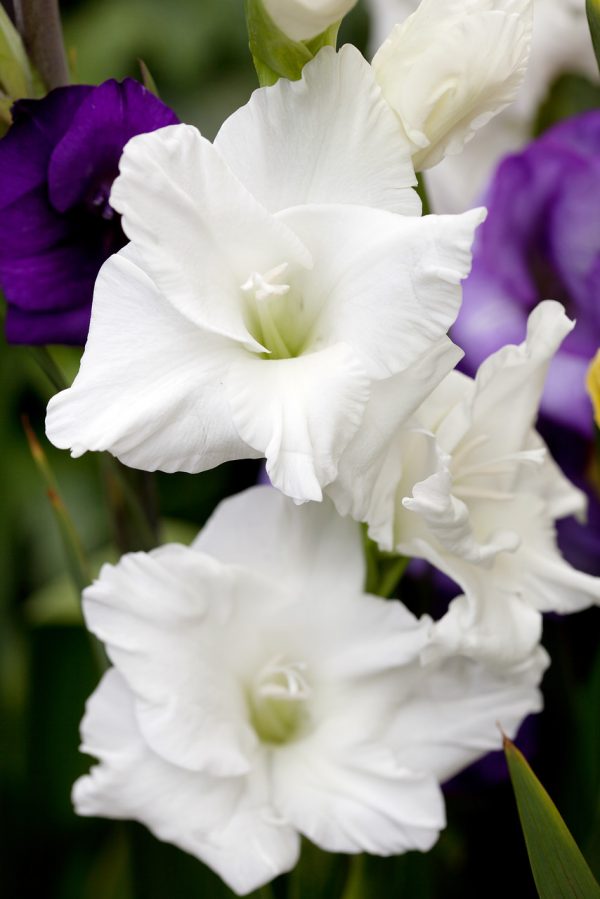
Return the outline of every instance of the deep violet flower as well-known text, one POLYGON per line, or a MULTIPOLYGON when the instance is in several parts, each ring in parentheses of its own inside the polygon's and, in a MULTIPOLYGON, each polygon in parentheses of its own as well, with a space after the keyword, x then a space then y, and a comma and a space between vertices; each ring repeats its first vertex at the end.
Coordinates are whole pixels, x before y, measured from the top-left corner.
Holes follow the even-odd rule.
POLYGON ((119 217, 110 206, 108 199, 124 145, 132 136, 178 122, 177 115, 138 82, 128 78, 121 83, 110 79, 98 87, 79 85, 56 89, 41 100, 21 100, 13 108, 14 124, 0 144, 0 282, 7 300, 6 335, 10 343, 35 344, 54 343, 83 344, 87 338, 94 281, 103 262, 126 243, 119 217))
POLYGON ((523 152, 507 157, 498 168, 484 201, 490 215, 477 234, 472 274, 465 283, 463 306, 452 336, 465 351, 468 371, 474 371, 483 359, 506 343, 519 343, 524 337, 527 315, 540 300, 547 298, 560 300, 578 324, 565 341, 551 365, 541 409, 543 416, 590 436, 593 428, 592 406, 585 390, 586 369, 600 344, 600 111, 592 111, 562 122, 531 143, 523 152))

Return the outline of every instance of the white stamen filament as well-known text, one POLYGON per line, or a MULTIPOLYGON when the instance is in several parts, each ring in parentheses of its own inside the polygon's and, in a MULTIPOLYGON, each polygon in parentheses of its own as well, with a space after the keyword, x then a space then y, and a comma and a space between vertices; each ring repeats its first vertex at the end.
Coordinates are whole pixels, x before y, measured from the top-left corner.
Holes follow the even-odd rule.
POLYGON ((290 284, 276 283, 276 279, 285 273, 289 264, 285 262, 262 274, 255 270, 241 286, 241 290, 252 297, 262 333, 263 343, 267 352, 274 354, 274 358, 290 358, 292 354, 281 334, 272 311, 270 302, 273 298, 285 296, 290 291, 290 284))
POLYGON ((474 486, 458 485, 453 488, 453 492, 455 496, 462 498, 482 499, 496 501, 508 501, 514 499, 515 494, 510 492, 506 492, 491 490, 481 489, 474 486))
POLYGON ((254 679, 249 697, 249 709, 251 721, 260 740, 267 744, 281 744, 293 739, 308 717, 308 711, 304 703, 311 695, 311 688, 305 674, 307 665, 301 661, 287 661, 279 654, 265 665, 254 679))
POLYGON ((304 675, 306 668, 306 662, 283 662, 282 656, 277 656, 262 669, 258 676, 256 683, 256 693, 263 697, 271 697, 293 701, 301 701, 310 697, 311 689, 304 675))
MULTIPOLYGON (((512 473, 514 466, 504 464, 507 463, 539 465, 543 464, 546 454, 545 449, 541 449, 526 451, 521 451, 500 456, 479 463, 459 468, 454 480, 459 480, 472 475, 482 475, 503 474, 512 473)), ((454 460, 453 468, 456 468, 456 460, 454 460)))

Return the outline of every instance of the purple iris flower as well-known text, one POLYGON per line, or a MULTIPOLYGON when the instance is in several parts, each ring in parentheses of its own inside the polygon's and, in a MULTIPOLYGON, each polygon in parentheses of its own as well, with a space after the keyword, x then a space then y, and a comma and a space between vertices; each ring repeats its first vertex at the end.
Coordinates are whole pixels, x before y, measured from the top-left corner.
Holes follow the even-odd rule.
POLYGON ((21 100, 13 106, 13 125, 0 144, 0 282, 7 301, 6 336, 10 343, 35 344, 55 343, 85 344, 88 331, 94 282, 103 262, 126 243, 119 217, 109 205, 109 195, 124 145, 133 136, 179 122, 175 114, 137 81, 127 79, 121 83, 110 80, 97 87, 80 85, 56 89, 41 100, 21 100))
POLYGON ((464 303, 452 337, 466 352, 466 368, 472 373, 484 358, 507 343, 519 343, 524 339, 527 315, 540 300, 548 298, 560 300, 577 323, 551 365, 542 404, 542 415, 589 437, 593 428, 592 408, 584 388, 587 365, 600 345, 600 111, 591 111, 562 122, 531 143, 524 151, 510 156, 501 163, 483 201, 489 211, 488 220, 480 227, 475 247, 473 270, 464 287, 464 303))

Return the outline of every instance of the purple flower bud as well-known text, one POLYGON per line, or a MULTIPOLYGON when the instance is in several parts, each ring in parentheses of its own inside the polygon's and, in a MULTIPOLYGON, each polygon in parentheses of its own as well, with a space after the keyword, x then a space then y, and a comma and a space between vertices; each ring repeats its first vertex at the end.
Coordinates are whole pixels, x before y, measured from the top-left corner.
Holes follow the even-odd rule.
POLYGON ((174 113, 138 82, 128 78, 120 84, 112 79, 97 87, 79 85, 56 89, 42 100, 21 100, 13 108, 14 124, 0 144, 0 282, 7 300, 6 336, 10 343, 35 344, 56 343, 85 344, 89 325, 94 281, 103 262, 127 242, 118 217, 108 201, 123 148, 132 136, 179 122, 174 113))
POLYGON ((524 339, 527 315, 539 301, 548 298, 559 300, 578 324, 565 341, 551 365, 542 404, 542 414, 587 436, 592 433, 593 422, 591 404, 585 390, 585 375, 588 364, 600 344, 600 116, 600 111, 591 111, 560 123, 519 153, 507 157, 498 168, 483 203, 489 208, 488 218, 477 233, 472 274, 464 285, 464 304, 452 336, 466 352, 466 368, 472 372, 486 356, 506 343, 519 343, 524 339))

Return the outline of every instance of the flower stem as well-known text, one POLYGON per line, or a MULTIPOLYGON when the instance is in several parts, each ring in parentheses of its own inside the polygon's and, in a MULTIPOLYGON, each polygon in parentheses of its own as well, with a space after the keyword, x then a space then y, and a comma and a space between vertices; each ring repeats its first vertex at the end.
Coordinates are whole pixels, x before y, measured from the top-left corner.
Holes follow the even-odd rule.
POLYGON ((108 507, 110 512, 115 543, 121 553, 139 550, 149 551, 158 545, 160 541, 158 518, 156 512, 155 487, 152 474, 144 472, 135 472, 120 463, 108 453, 101 453, 100 458, 101 471, 106 490, 108 507))
POLYGON ((365 858, 363 854, 352 856, 349 866, 349 871, 343 894, 341 899, 365 899, 367 894, 365 890, 365 858))
MULTIPOLYGON (((22 415, 22 423, 33 460, 45 483, 47 495, 58 527, 66 557, 68 570, 73 584, 80 600, 84 589, 92 582, 91 570, 88 558, 76 528, 59 490, 58 484, 41 444, 38 440, 27 415, 22 415)), ((107 659, 102 646, 91 632, 87 632, 93 658, 100 674, 107 669, 107 659)))
POLYGON ((30 349, 38 364, 56 390, 61 391, 67 389, 69 385, 61 369, 54 359, 46 346, 32 346, 30 349))
POLYGON ((431 214, 431 208, 429 200, 429 197, 423 172, 419 172, 417 175, 417 185, 416 190, 422 202, 422 214, 423 216, 431 214))
POLYGON ((366 564, 366 575, 365 592, 388 599, 393 595, 411 559, 405 556, 381 552, 376 543, 369 538, 366 526, 362 526, 363 546, 366 564))
POLYGON ((39 72, 48 90, 70 84, 70 78, 62 32, 58 0, 14 0, 14 8, 17 27, 32 61, 39 72))
POLYGON ((58 485, 45 453, 31 425, 28 417, 24 415, 21 419, 32 457, 45 483, 48 498, 60 531, 72 579, 79 593, 90 583, 91 579, 89 565, 82 545, 79 536, 59 491, 58 485))
MULTIPOLYGON (((100 458, 100 469, 106 491, 107 501, 115 542, 120 553, 138 550, 149 550, 157 546, 160 541, 155 479, 152 473, 135 471, 124 466, 116 459, 108 453, 101 453, 100 458)), ((31 346, 31 351, 39 366, 55 389, 59 391, 67 389, 69 385, 61 369, 46 346, 31 346)))

